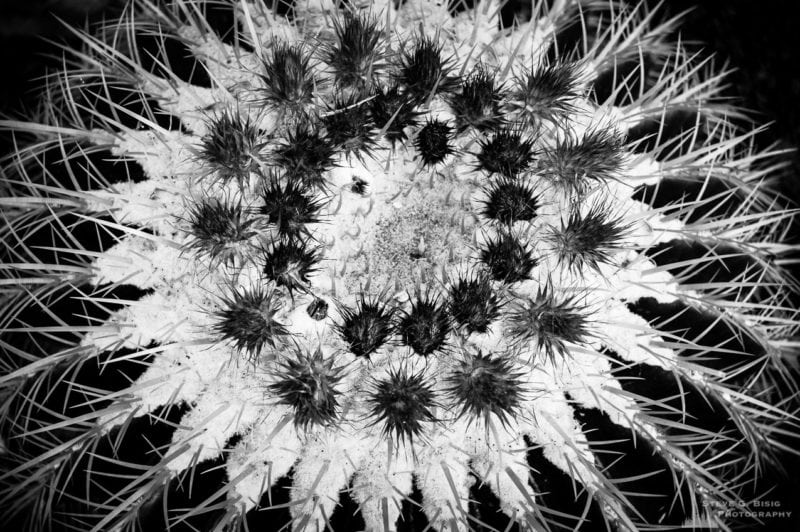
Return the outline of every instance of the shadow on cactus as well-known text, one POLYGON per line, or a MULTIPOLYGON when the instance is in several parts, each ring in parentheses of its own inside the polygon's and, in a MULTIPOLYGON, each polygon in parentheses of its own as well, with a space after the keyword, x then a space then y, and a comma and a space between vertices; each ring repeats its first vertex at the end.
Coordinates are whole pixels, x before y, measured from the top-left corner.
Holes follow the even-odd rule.
POLYGON ((472 7, 429 1, 262 3, 134 0, 121 17, 81 35, 84 45, 47 79, 47 99, 37 114, 1 124, 20 144, 2 163, 4 189, 0 492, 3 520, 17 530, 647 530, 757 528, 759 514, 727 511, 781 495, 764 495, 798 445, 795 357, 799 319, 791 303, 799 288, 784 269, 795 249, 785 241, 795 213, 773 189, 779 154, 755 150, 752 132, 732 123, 742 113, 721 97, 725 77, 669 39, 678 20, 661 21, 648 10, 602 2, 532 1, 529 18, 503 26, 500 3, 486 0, 472 7))

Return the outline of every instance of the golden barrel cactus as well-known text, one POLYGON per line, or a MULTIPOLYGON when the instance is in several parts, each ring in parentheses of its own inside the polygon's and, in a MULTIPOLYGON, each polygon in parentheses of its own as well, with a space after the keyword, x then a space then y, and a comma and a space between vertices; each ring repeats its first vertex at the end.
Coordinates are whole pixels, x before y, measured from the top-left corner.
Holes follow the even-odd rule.
POLYGON ((532 1, 525 15, 504 22, 500 2, 298 0, 292 3, 133 0, 121 17, 79 34, 82 42, 48 78, 41 107, 27 120, 5 120, 19 148, 3 161, 3 256, 2 499, 5 518, 27 530, 625 530, 726 529, 750 523, 727 510, 745 506, 765 489, 763 478, 796 443, 794 360, 798 319, 791 302, 798 288, 783 266, 794 248, 785 242, 794 214, 773 187, 778 154, 755 149, 753 133, 734 124, 741 112, 720 96, 725 77, 669 37, 678 21, 616 2, 532 1))

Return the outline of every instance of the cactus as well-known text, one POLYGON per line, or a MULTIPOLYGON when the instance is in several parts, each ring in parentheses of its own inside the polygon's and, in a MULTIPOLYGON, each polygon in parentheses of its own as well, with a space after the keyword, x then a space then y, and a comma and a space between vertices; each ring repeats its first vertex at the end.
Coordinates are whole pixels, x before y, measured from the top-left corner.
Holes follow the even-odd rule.
POLYGON ((795 352, 798 317, 791 305, 798 286, 784 267, 794 248, 785 241, 795 213, 775 189, 780 153, 756 149, 753 131, 736 126, 743 113, 722 96, 725 75, 669 38, 679 20, 660 20, 651 10, 608 2, 532 1, 529 16, 508 24, 500 2, 296 0, 295 4, 134 0, 119 18, 80 35, 84 45, 47 78, 45 100, 32 118, 2 121, 19 146, 4 162, 2 425, 4 518, 28 530, 512 530, 671 530, 681 526, 727 529, 743 523, 718 509, 742 505, 765 489, 763 480, 797 444, 795 352))

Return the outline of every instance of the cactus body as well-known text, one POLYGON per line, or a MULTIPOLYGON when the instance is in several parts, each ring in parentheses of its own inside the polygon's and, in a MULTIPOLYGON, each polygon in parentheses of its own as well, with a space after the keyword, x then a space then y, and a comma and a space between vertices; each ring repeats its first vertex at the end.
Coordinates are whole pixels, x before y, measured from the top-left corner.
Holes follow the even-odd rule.
POLYGON ((48 83, 51 99, 34 122, 5 121, 18 134, 21 149, 4 163, 6 186, 3 424, 9 466, 0 497, 24 502, 6 512, 32 529, 135 530, 181 529, 404 530, 640 530, 734 526, 714 505, 734 505, 757 492, 756 480, 795 435, 791 358, 798 321, 789 301, 797 286, 781 267, 792 212, 782 207, 771 181, 775 154, 755 151, 751 134, 731 124, 738 111, 719 98, 723 77, 666 38, 675 21, 656 23, 653 12, 608 3, 532 2, 530 20, 503 27, 498 3, 486 0, 469 8, 432 1, 334 4, 325 0, 298 1, 291 9, 245 1, 221 6, 177 0, 167 7, 136 0, 120 20, 83 36, 85 46, 48 83))

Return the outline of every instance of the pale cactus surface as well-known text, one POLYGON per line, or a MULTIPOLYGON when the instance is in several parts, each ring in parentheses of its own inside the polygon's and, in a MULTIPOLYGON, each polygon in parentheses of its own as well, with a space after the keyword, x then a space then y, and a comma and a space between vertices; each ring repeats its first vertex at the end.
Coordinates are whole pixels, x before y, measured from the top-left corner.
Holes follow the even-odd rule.
POLYGON ((785 242, 795 213, 774 189, 780 154, 755 149, 755 129, 740 128, 742 112, 721 96, 726 79, 708 58, 688 53, 673 37, 678 23, 645 8, 608 2, 534 1, 514 22, 501 21, 501 3, 307 1, 284 4, 175 1, 164 5, 134 0, 120 18, 79 33, 84 48, 66 53, 63 68, 48 77, 41 107, 27 119, 4 120, 19 148, 3 161, 2 406, 3 514, 29 530, 619 530, 730 529, 742 524, 719 509, 742 505, 769 487, 760 479, 796 447, 796 283, 784 269, 795 248, 785 242))

